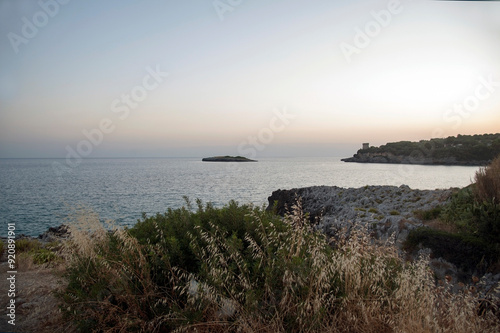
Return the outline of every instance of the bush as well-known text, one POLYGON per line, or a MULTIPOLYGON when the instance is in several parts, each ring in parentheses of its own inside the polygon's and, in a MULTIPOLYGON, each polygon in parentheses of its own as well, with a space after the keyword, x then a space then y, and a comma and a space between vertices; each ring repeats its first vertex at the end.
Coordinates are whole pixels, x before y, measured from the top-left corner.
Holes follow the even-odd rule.
POLYGON ((474 184, 459 191, 453 195, 450 201, 443 209, 441 217, 445 222, 452 224, 458 228, 459 233, 472 235, 491 243, 495 246, 500 247, 500 204, 495 203, 494 200, 478 202, 475 198, 475 184, 474 184))
POLYGON ((418 210, 414 211, 414 215, 418 218, 422 220, 427 221, 439 218, 442 212, 442 206, 437 206, 427 210, 418 210))
POLYGON ((22 238, 16 240, 16 252, 21 256, 22 260, 18 262, 26 263, 27 267, 31 267, 32 264, 36 264, 38 265, 61 261, 62 258, 54 252, 58 250, 61 246, 61 244, 55 242, 44 245, 36 239, 28 238, 22 238))
POLYGON ((409 234, 404 244, 404 249, 409 252, 416 250, 419 245, 431 249, 434 256, 441 257, 459 268, 469 275, 475 274, 480 276, 484 274, 490 266, 496 263, 499 258, 499 254, 495 247, 481 239, 470 235, 462 234, 452 234, 447 232, 424 227, 412 230, 409 234))
POLYGON ((500 156, 499 154, 487 167, 483 168, 476 172, 475 177, 475 184, 474 191, 475 199, 479 202, 491 202, 495 204, 500 204, 500 156))
POLYGON ((483 273, 488 269, 493 270, 498 263, 500 256, 500 205, 497 200, 500 187, 500 157, 497 157, 490 165, 476 173, 475 183, 454 193, 447 204, 429 211, 419 211, 415 212, 417 216, 425 220, 438 217, 445 222, 452 225, 458 233, 454 234, 428 229, 416 229, 411 231, 406 241, 406 246, 412 248, 420 244, 431 249, 436 256, 442 257, 469 273, 483 273))
POLYGON ((443 208, 440 217, 446 222, 454 225, 462 232, 474 234, 478 232, 474 220, 473 208, 474 204, 474 199, 472 189, 473 185, 464 188, 453 194, 449 202, 443 208))
POLYGON ((39 249, 43 246, 42 245, 38 240, 29 238, 20 238, 15 241, 16 247, 16 252, 20 253, 23 252, 28 252, 39 249))
POLYGON ((62 260, 61 259, 58 255, 51 251, 47 249, 43 248, 44 249, 39 249, 32 252, 31 254, 34 265, 35 264, 39 265, 46 264, 58 261, 62 260))
POLYGON ((67 252, 70 265, 67 270, 68 287, 60 294, 65 314, 76 321, 82 331, 135 331, 164 332, 174 330, 209 332, 254 332, 388 331, 480 331, 485 328, 498 329, 500 324, 491 316, 478 317, 473 295, 450 295, 436 288, 425 260, 408 263, 402 261, 394 247, 374 244, 363 230, 353 229, 349 237, 340 235, 333 248, 324 235, 313 231, 299 209, 282 218, 264 210, 231 202, 220 210, 207 203, 205 207, 198 200, 198 209, 193 212, 190 206, 143 219, 129 231, 101 225, 94 213, 78 218, 86 223, 83 227, 72 226, 67 252))

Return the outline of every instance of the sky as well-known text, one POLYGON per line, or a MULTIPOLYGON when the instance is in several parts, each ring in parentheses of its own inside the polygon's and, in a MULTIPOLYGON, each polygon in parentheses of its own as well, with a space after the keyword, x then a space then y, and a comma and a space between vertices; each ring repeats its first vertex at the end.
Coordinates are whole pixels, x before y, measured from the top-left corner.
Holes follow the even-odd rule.
POLYGON ((500 1, 446 1, 392 0, 388 1, 276 0, 85 0, 0 0, 0 158, 189 157, 236 154, 254 158, 281 156, 351 156, 365 142, 376 145, 403 140, 415 141, 437 137, 500 132, 500 1))

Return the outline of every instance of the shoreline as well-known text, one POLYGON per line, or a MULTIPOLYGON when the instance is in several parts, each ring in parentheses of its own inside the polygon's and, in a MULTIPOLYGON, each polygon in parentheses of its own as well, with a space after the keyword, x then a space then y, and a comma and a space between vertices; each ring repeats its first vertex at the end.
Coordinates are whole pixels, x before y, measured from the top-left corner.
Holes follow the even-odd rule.
POLYGON ((414 165, 437 166, 459 166, 482 167, 487 165, 492 161, 467 161, 445 160, 440 160, 429 158, 418 160, 412 158, 407 156, 394 156, 396 155, 388 156, 377 155, 375 156, 355 156, 341 159, 342 162, 351 163, 374 164, 393 164, 414 165))
MULTIPOLYGON (((420 225, 419 220, 411 214, 415 209, 431 209, 440 203, 444 203, 453 193, 461 189, 457 187, 445 189, 414 189, 404 184, 399 186, 389 185, 367 185, 360 187, 343 187, 322 185, 276 190, 267 198, 268 204, 267 209, 270 210, 274 201, 278 200, 278 214, 283 215, 286 211, 285 206, 291 208, 295 202, 296 195, 302 197, 302 206, 305 213, 310 213, 312 223, 316 218, 323 217, 322 225, 330 225, 335 221, 356 221, 362 223, 374 222, 372 218, 377 218, 377 223, 386 223, 390 220, 407 219, 411 224, 420 225), (398 215, 391 215, 390 211, 398 211, 398 215), (401 200, 397 195, 405 195, 401 200), (409 204, 405 209, 404 203, 409 204), (370 212, 370 208, 375 209, 370 212), (412 197, 415 201, 411 201, 412 197)), ((67 234, 67 225, 62 223, 57 226, 48 228, 43 232, 37 235, 21 234, 16 235, 16 239, 27 238, 50 242, 53 237, 58 238, 67 234)), ((0 236, 0 240, 7 240, 7 236, 0 236)))

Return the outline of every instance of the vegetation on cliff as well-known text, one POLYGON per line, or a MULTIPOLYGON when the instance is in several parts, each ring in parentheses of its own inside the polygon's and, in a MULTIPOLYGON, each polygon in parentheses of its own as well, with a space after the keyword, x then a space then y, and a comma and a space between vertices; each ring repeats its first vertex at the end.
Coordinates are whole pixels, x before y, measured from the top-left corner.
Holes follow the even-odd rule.
POLYGON ((406 241, 407 250, 413 250, 420 245, 430 248, 436 256, 442 257, 470 274, 483 274, 487 272, 500 272, 500 156, 497 156, 490 165, 477 171, 473 184, 460 190, 452 196, 450 202, 432 211, 418 212, 421 216, 431 219, 437 219, 448 226, 453 232, 425 228, 421 228, 411 231, 406 241))
POLYGON ((403 141, 385 144, 379 147, 370 147, 366 149, 360 149, 352 158, 344 159, 345 161, 354 162, 374 162, 397 163, 432 164, 463 164, 486 165, 498 155, 500 154, 500 133, 495 134, 471 135, 458 135, 457 137, 437 138, 417 142, 403 141))

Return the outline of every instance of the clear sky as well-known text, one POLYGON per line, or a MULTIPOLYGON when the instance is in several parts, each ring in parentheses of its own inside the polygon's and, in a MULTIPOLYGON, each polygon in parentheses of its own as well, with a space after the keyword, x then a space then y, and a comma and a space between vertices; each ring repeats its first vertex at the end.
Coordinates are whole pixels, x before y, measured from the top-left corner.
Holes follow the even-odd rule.
POLYGON ((365 142, 375 145, 402 140, 417 140, 461 134, 500 133, 500 1, 441 1, 225 0, 71 0, 0 0, 0 157, 64 157, 71 152, 86 157, 121 157, 198 156, 247 153, 258 156, 350 156, 365 142))

